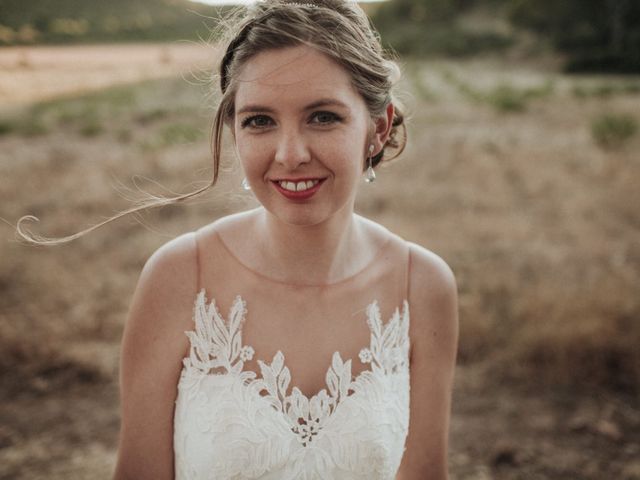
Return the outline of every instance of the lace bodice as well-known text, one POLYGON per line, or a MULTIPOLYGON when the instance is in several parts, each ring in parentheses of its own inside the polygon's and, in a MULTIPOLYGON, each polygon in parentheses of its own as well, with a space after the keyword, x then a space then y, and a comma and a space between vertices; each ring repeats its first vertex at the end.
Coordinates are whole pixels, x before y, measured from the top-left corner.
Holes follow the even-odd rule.
POLYGON ((303 480, 394 479, 402 459, 409 421, 409 308, 406 300, 395 310, 387 323, 383 324, 377 300, 368 305, 364 317, 370 331, 370 342, 360 350, 358 360, 370 367, 352 378, 352 359, 344 360, 336 350, 326 373, 326 388, 309 398, 295 386, 290 388, 291 375, 281 350, 269 361, 257 360, 261 374, 245 369, 245 363, 253 358, 255 352, 251 345, 243 344, 241 333, 248 307, 242 297, 236 296, 225 321, 218 310, 215 300, 208 302, 203 288, 197 296, 194 309, 195 330, 186 332, 190 343, 190 353, 184 360, 178 387, 174 424, 175 473, 178 480, 230 479, 303 480))

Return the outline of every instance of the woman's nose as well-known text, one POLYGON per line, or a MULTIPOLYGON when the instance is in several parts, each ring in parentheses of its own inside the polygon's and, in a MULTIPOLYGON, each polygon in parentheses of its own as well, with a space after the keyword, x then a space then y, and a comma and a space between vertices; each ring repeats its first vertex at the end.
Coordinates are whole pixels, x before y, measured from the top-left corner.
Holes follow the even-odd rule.
POLYGON ((275 161, 285 166, 289 169, 294 169, 301 164, 310 162, 311 157, 307 143, 303 135, 296 129, 292 129, 287 131, 282 131, 278 141, 275 156, 275 161))

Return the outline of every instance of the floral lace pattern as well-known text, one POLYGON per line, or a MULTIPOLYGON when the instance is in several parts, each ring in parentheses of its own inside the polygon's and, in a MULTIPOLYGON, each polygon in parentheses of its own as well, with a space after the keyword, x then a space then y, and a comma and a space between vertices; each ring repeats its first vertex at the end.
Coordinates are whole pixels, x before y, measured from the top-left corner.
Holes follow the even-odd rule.
POLYGON ((288 394, 291 375, 281 351, 277 351, 270 364, 259 360, 260 378, 253 371, 244 371, 244 362, 251 360, 255 353, 251 346, 242 344, 241 328, 247 311, 245 302, 239 295, 235 298, 226 321, 219 313, 214 300, 207 304, 204 289, 197 295, 194 311, 195 331, 185 332, 190 341, 190 354, 183 360, 174 420, 174 443, 176 478, 193 480, 208 479, 394 479, 401 460, 409 422, 409 321, 408 302, 404 300, 402 312, 397 307, 388 324, 384 325, 376 300, 366 308, 367 321, 371 334, 370 345, 359 352, 359 360, 371 366, 352 379, 352 360, 344 361, 336 351, 326 374, 326 388, 309 398, 294 386, 288 394))

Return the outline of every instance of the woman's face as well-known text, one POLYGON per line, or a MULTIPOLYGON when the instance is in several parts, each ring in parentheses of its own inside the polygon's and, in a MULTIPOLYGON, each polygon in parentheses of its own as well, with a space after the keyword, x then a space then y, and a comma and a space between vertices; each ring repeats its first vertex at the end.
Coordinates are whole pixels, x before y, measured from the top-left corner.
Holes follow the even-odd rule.
POLYGON ((299 46, 263 52, 250 59, 241 69, 236 96, 233 126, 237 152, 247 179, 256 197, 269 212, 288 224, 313 225, 323 222, 339 212, 352 212, 357 188, 362 176, 362 169, 374 128, 374 124, 362 98, 352 86, 349 75, 329 57, 310 47, 299 46))

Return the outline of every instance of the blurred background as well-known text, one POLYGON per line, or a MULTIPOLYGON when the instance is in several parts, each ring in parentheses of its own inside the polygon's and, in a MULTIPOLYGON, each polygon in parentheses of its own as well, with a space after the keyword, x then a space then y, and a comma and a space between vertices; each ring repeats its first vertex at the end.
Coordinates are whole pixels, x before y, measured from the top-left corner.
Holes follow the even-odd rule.
MULTIPOLYGON (((640 2, 630 0, 391 0, 362 4, 381 33, 385 45, 396 52, 404 75, 398 92, 409 118, 409 145, 402 158, 380 169, 375 186, 360 189, 357 210, 407 239, 421 244, 445 258, 457 276, 460 299, 460 341, 453 405, 450 445, 451 479, 640 479, 640 86, 640 2)), ((42 219, 29 228, 46 236, 63 236, 77 232, 131 206, 146 191, 158 195, 183 194, 207 183, 212 174, 209 134, 217 94, 214 74, 219 54, 213 33, 221 15, 230 8, 180 0, 0 0, 0 217, 11 223, 27 213, 42 219)), ((36 248, 17 243, 11 225, 0 222, 0 479, 60 479, 109 478, 114 468, 119 423, 117 378, 121 331, 142 264, 160 244, 227 214, 255 206, 255 200, 240 188, 241 174, 229 150, 216 188, 187 205, 167 207, 122 219, 65 246, 36 248)))

